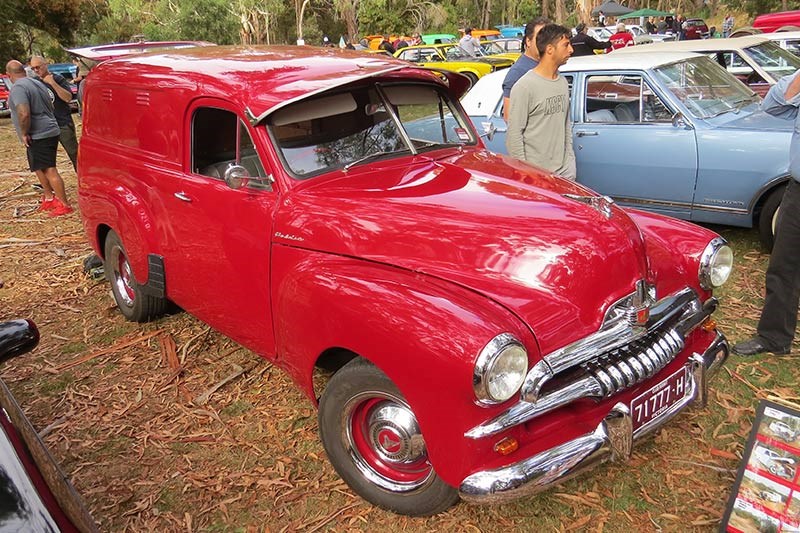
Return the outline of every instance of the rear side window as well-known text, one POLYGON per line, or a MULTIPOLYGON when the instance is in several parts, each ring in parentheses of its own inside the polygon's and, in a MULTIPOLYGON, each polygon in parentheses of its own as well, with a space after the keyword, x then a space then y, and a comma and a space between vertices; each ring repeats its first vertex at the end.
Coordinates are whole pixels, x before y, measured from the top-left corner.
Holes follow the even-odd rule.
POLYGON ((192 172, 210 177, 222 179, 228 167, 235 164, 245 167, 251 176, 263 178, 267 176, 248 130, 236 114, 223 109, 208 107, 201 107, 194 112, 192 123, 192 172))

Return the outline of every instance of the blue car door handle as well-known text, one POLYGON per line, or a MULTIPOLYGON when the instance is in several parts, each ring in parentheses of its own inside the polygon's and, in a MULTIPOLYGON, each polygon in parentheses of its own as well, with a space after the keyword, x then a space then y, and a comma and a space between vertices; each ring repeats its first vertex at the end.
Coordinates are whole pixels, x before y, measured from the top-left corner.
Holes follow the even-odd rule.
POLYGON ((598 132, 594 131, 577 131, 576 134, 577 137, 594 136, 599 136, 598 132))

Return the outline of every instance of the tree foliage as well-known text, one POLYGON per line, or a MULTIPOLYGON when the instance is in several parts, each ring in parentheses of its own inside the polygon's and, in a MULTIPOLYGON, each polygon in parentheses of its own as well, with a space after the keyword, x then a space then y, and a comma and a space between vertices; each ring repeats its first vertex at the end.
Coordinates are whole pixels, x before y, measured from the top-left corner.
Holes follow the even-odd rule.
MULTIPOLYGON (((383 33, 408 34, 412 32, 455 33, 466 26, 489 27, 499 24, 521 25, 540 13, 562 23, 572 25, 586 16, 583 10, 601 0, 540 0, 520 2, 516 0, 293 0, 289 2, 285 0, 0 0, 0 17, 4 30, 0 35, 0 52, 5 57, 18 57, 62 46, 128 41, 135 38, 205 40, 223 44, 233 43, 260 44, 295 43, 300 27, 307 44, 319 44, 324 34, 336 43, 339 35, 354 36, 383 33), (298 17, 304 3, 303 20, 298 17)), ((624 0, 624 4, 634 8, 648 7, 713 16, 720 10, 754 14, 800 7, 800 0, 698 0, 624 0)))

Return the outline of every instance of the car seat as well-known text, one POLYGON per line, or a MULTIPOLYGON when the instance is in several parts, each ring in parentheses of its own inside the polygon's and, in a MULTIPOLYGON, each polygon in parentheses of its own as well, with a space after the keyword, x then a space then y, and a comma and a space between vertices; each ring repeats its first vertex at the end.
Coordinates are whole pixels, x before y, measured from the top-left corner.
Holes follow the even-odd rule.
POLYGON ((629 123, 634 122, 638 122, 637 113, 634 113, 629 104, 624 103, 616 106, 613 112, 619 122, 624 122, 629 123))
POLYGON ((613 112, 609 109, 601 109, 587 113, 586 118, 587 122, 604 123, 617 122, 617 118, 613 112))

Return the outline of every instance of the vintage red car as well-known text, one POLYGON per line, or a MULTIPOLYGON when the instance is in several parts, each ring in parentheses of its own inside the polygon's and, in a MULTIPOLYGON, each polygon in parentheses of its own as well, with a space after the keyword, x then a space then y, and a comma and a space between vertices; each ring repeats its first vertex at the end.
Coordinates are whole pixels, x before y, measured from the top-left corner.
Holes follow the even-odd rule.
POLYGON ((207 47, 136 56, 104 62, 89 76, 79 162, 79 199, 87 237, 103 261, 119 309, 129 320, 144 321, 163 313, 170 301, 286 370, 313 403, 319 402, 319 428, 330 461, 353 490, 372 503, 412 516, 441 512, 461 498, 476 502, 502 501, 543 489, 602 460, 628 458, 634 441, 654 431, 688 404, 705 402, 708 378, 727 358, 727 343, 710 316, 718 304, 711 291, 726 281, 732 265, 731 250, 717 234, 689 223, 618 207, 608 198, 513 159, 487 152, 457 100, 469 85, 459 74, 424 69, 388 58, 302 47, 207 47), (333 372, 326 384, 312 381, 315 366, 333 372))

